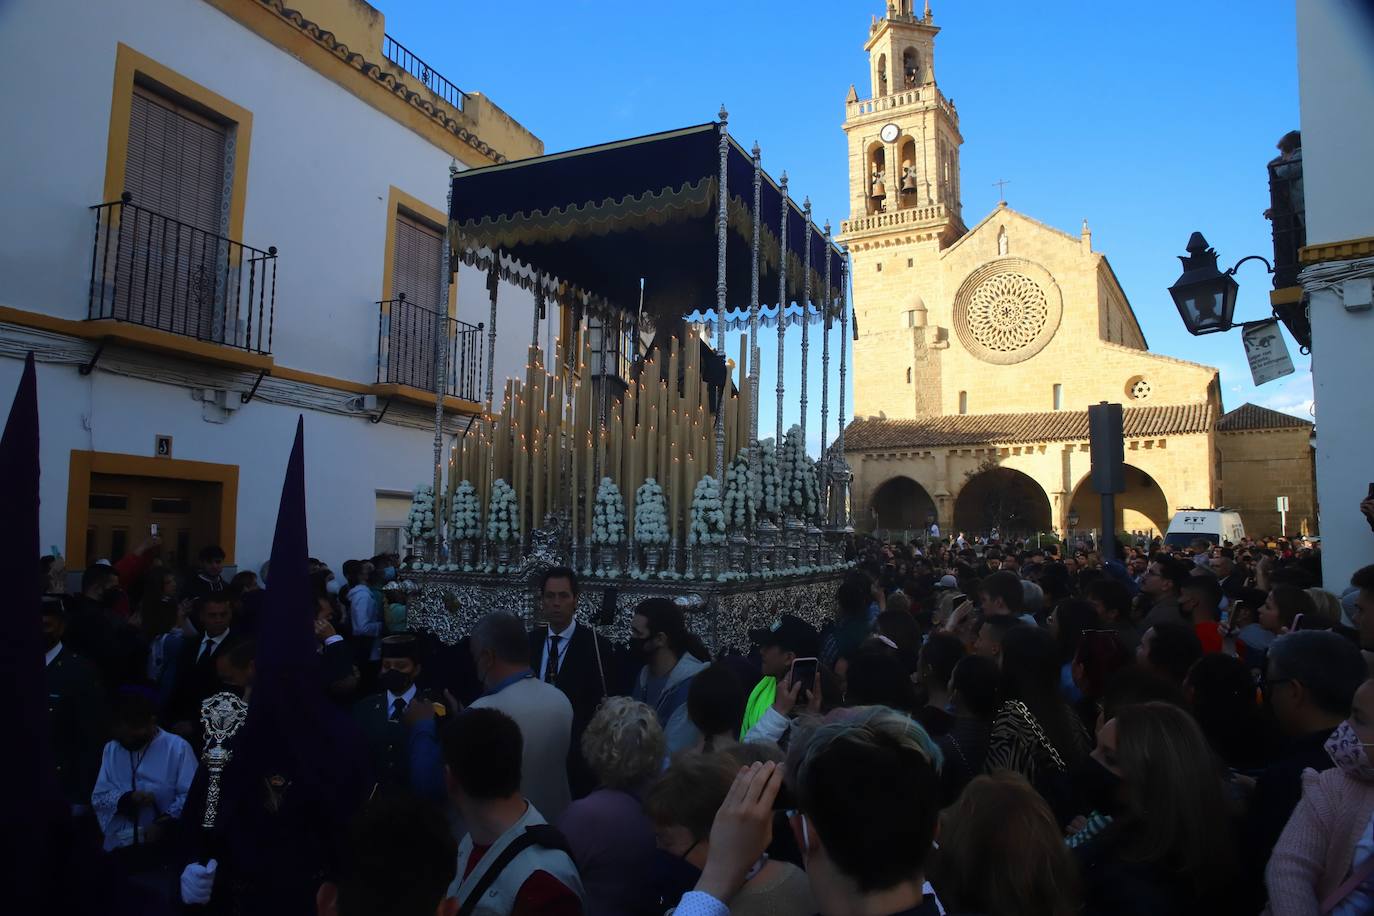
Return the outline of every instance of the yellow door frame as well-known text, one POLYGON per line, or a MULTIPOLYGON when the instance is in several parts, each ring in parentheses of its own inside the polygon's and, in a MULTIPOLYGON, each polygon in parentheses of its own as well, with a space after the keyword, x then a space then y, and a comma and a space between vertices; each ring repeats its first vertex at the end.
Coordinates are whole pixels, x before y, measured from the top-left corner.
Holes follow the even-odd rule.
POLYGON ((89 518, 89 503, 92 475, 96 473, 112 475, 166 478, 220 484, 219 543, 226 554, 225 565, 234 564, 237 498, 239 466, 195 461, 73 449, 70 454, 67 510, 66 565, 71 571, 86 567, 86 534, 89 518))

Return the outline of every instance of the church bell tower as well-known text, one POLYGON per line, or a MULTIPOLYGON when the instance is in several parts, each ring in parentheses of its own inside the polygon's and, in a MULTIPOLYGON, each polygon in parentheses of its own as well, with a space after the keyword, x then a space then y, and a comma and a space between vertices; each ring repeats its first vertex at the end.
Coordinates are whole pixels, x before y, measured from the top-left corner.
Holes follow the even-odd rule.
POLYGON ((926 300, 940 297, 934 265, 939 253, 965 234, 960 197, 959 150, 962 143, 957 110, 936 83, 934 51, 937 32, 928 1, 919 15, 912 6, 916 0, 889 0, 884 19, 873 18, 864 48, 868 55, 871 95, 862 99, 852 85, 846 100, 845 132, 848 140, 851 205, 850 219, 843 221, 839 241, 851 251, 854 299, 860 335, 855 347, 855 361, 866 368, 855 375, 855 416, 913 417, 939 412, 939 351, 949 340, 927 330, 926 300))

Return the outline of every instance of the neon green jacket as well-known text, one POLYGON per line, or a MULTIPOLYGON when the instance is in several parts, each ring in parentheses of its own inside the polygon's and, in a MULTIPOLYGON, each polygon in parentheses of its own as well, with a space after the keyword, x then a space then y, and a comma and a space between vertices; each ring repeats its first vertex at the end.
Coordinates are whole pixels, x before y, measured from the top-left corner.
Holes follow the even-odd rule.
POLYGON ((764 676, 754 688, 747 702, 739 739, 743 741, 749 731, 772 705, 775 699, 777 679, 771 676, 764 676))

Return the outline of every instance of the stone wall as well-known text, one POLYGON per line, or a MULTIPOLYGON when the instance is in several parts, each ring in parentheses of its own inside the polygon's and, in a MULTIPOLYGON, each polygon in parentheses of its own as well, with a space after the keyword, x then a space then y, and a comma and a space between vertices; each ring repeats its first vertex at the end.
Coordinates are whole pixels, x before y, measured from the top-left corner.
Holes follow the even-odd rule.
POLYGON ((1313 452, 1309 442, 1309 428, 1250 430, 1218 433, 1217 437, 1221 461, 1220 486, 1222 504, 1239 510, 1248 535, 1278 535, 1280 531, 1280 516, 1276 508, 1276 497, 1288 495, 1290 508, 1287 519, 1287 534, 1317 533, 1313 452))
MULTIPOLYGON (((847 457, 854 471, 854 527, 863 532, 873 527, 872 502, 876 490, 893 477, 908 477, 922 487, 934 501, 942 528, 950 523, 960 493, 969 478, 986 460, 1026 474, 1041 487, 1050 503, 1054 527, 1063 532, 1067 527, 1067 515, 1073 501, 1096 503, 1087 478, 1091 467, 1088 443, 1051 443, 945 448, 894 449, 886 453, 850 452, 847 457)), ((1126 464, 1152 477, 1163 497, 1164 517, 1147 519, 1162 531, 1179 507, 1213 505, 1217 455, 1215 432, 1150 439, 1127 439, 1125 455, 1126 464)), ((1148 528, 1144 513, 1128 513, 1125 522, 1128 528, 1148 528)), ((1080 511, 1079 528, 1093 527, 1087 513, 1080 511)), ((1159 515, 1155 501, 1140 501, 1152 505, 1152 515, 1159 515)))

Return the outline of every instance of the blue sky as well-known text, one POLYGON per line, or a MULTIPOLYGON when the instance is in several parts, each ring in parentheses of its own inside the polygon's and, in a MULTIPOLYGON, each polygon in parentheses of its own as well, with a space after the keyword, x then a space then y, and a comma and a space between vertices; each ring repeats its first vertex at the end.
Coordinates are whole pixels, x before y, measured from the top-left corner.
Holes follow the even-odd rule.
MULTIPOLYGON (((1165 290, 1176 278, 1188 234, 1200 228, 1228 266, 1246 254, 1270 255, 1266 164, 1280 135, 1298 126, 1295 24, 1293 2, 1208 0, 1185 5, 1084 2, 1005 3, 992 0, 935 0, 937 83, 960 107, 964 221, 972 226, 998 203, 997 179, 1005 179, 1009 205, 1075 235, 1085 216, 1130 299, 1153 351, 1219 367, 1227 410, 1248 400, 1310 418, 1311 382, 1308 359, 1287 339, 1298 373, 1257 389, 1252 386, 1239 332, 1194 339, 1185 331, 1165 290)), ((871 16, 883 12, 883 0, 696 0, 690 3, 571 0, 500 5, 454 0, 373 0, 386 15, 387 31, 465 90, 483 92, 542 139, 550 152, 712 120, 722 101, 730 111, 731 132, 747 146, 758 139, 768 171, 788 170, 794 195, 810 194, 818 224, 848 216, 843 100, 852 82, 863 98, 871 94, 864 45, 871 16)), ((1257 261, 1239 271, 1238 321, 1267 316, 1270 279, 1257 261)), ((761 404, 760 429, 772 430, 771 396, 761 404)), ((813 440, 819 424, 819 383, 811 397, 813 440)), ((776 370, 764 345, 764 383, 776 370)), ((795 374, 797 346, 790 343, 789 367, 795 374)))

